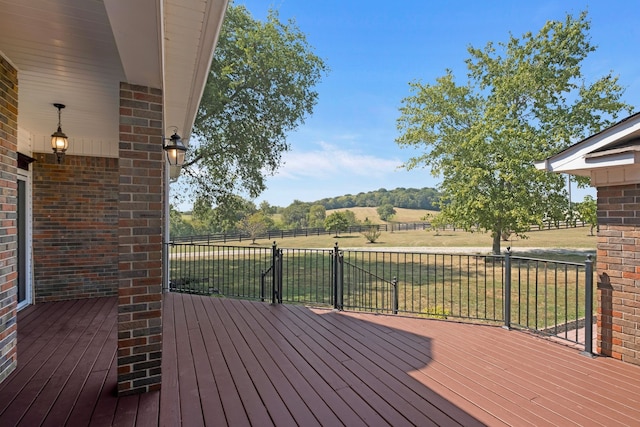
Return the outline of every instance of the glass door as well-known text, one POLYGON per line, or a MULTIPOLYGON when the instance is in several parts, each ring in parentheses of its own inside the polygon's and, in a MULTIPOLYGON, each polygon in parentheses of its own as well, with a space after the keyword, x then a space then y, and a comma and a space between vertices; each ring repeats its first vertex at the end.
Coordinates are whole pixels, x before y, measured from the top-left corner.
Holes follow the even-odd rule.
POLYGON ((18 187, 17 208, 17 224, 18 240, 17 245, 18 257, 17 261, 18 265, 17 291, 18 301, 18 310, 31 303, 31 288, 30 283, 31 279, 30 234, 29 190, 28 186, 27 177, 19 175, 17 183, 18 187))

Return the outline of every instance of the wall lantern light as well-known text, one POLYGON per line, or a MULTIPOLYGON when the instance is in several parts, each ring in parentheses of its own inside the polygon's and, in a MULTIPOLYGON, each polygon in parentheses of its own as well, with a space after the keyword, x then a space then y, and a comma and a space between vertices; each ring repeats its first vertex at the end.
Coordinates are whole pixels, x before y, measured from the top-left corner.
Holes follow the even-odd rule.
POLYGON ((186 146, 183 143, 180 136, 177 133, 177 126, 169 139, 169 143, 163 146, 163 148, 167 154, 167 159, 170 165, 175 166, 183 166, 185 159, 185 154, 187 150, 186 146))
POLYGON ((61 109, 65 108, 64 104, 55 103, 53 104, 58 110, 58 124, 57 131, 51 135, 51 146, 54 153, 56 154, 58 163, 61 163, 65 153, 68 148, 68 138, 65 133, 62 132, 61 127, 61 109))

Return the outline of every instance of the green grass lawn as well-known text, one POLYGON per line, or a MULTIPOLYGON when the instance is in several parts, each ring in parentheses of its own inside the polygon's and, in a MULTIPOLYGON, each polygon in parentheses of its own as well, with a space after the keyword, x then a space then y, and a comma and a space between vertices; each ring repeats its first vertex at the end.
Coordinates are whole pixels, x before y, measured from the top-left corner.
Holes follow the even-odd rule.
MULTIPOLYGON (((436 238, 442 238, 458 247, 480 248, 489 236, 475 233, 455 232, 438 233, 419 231, 389 233, 379 244, 368 245, 359 233, 338 238, 323 236, 284 239, 277 244, 283 251, 283 298, 284 302, 333 305, 333 261, 331 249, 337 240, 342 249, 349 247, 362 247, 344 252, 344 308, 388 313, 392 311, 393 280, 397 278, 398 306, 400 313, 429 316, 501 321, 503 300, 504 257, 500 256, 447 253, 447 246, 436 246, 442 249, 439 253, 418 253, 418 247, 427 246, 436 238), (397 250, 404 245, 405 251, 397 250)), ((590 251, 595 248, 595 237, 589 236, 586 228, 531 232, 531 239, 517 241, 529 245, 514 251, 513 286, 511 294, 513 310, 512 321, 537 329, 568 322, 584 316, 584 267, 566 266, 561 262, 519 261, 519 257, 551 258, 561 261, 585 262, 584 254, 568 254, 557 250, 570 247, 590 251), (529 253, 530 248, 546 248, 548 251, 529 253)), ((266 299, 270 300, 272 277, 268 272, 271 265, 271 242, 259 241, 256 245, 231 243, 218 246, 176 246, 172 248, 171 277, 180 280, 189 279, 195 291, 225 296, 256 299, 261 297, 261 286, 264 282, 266 299)))

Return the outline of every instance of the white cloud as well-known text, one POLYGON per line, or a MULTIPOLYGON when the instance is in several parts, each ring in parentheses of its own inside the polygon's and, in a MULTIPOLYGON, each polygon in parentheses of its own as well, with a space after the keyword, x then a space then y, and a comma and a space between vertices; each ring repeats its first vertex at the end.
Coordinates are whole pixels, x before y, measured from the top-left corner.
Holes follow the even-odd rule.
POLYGON ((358 151, 342 148, 336 145, 320 141, 318 149, 309 151, 292 151, 284 154, 284 164, 274 177, 280 179, 300 179, 313 178, 317 180, 332 179, 338 175, 366 177, 374 177, 378 178, 395 171, 401 165, 401 161, 397 159, 388 159, 362 153, 358 151))

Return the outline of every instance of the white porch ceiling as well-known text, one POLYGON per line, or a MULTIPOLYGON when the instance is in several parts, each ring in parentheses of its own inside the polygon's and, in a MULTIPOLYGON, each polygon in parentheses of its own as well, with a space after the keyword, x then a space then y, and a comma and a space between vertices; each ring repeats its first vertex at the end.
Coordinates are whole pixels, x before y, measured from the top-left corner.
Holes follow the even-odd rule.
POLYGON ((120 81, 163 88, 165 97, 165 126, 177 126, 184 137, 189 135, 195 116, 228 0, 0 0, 0 52, 18 69, 19 89, 19 126, 30 133, 36 147, 49 139, 57 124, 57 112, 52 103, 62 103, 67 106, 62 113, 62 129, 70 138, 70 153, 82 146, 93 145, 97 154, 104 150, 94 146, 118 144, 119 86, 120 81))

